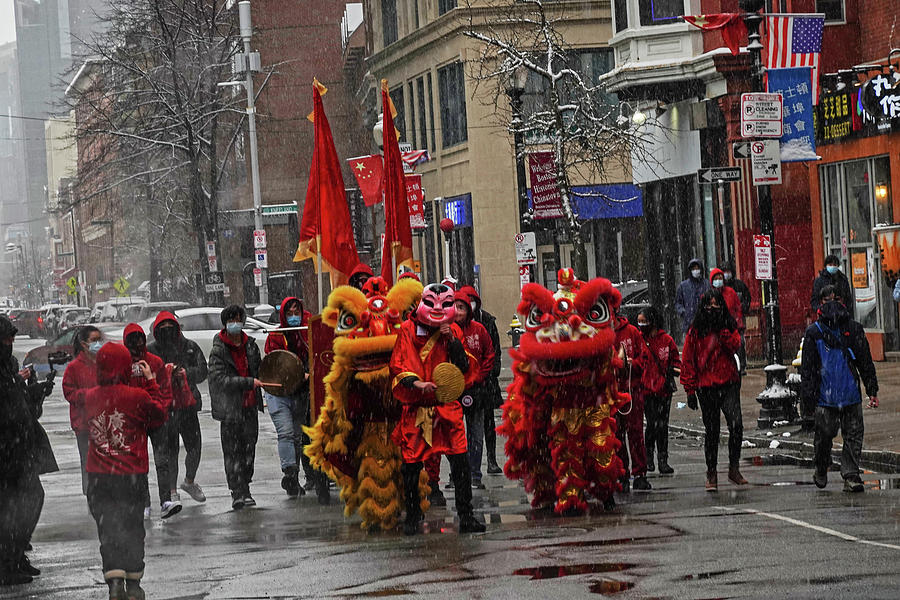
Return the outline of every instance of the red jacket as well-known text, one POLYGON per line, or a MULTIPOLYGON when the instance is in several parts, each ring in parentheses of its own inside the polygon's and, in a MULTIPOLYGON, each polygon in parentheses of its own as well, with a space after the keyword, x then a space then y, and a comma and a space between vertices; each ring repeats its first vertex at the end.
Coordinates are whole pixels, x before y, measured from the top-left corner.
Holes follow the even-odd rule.
POLYGON ((702 388, 721 386, 739 381, 740 377, 734 354, 740 349, 740 332, 725 329, 699 338, 693 326, 688 332, 683 349, 681 375, 680 380, 687 394, 691 394, 702 388))
POLYGON ((476 368, 467 378, 467 385, 482 385, 490 376, 497 358, 495 352, 492 339, 486 328, 480 323, 474 320, 471 305, 472 300, 471 295, 463 291, 458 291, 455 295, 455 299, 463 302, 466 306, 467 314, 466 319, 462 324, 458 323, 463 336, 463 343, 467 352, 475 362, 476 368))
POLYGON ((664 331, 659 330, 655 336, 643 339, 648 350, 648 356, 642 378, 642 385, 648 394, 655 396, 665 395, 666 375, 669 369, 682 367, 678 348, 673 338, 664 331))
MULTIPOLYGON (((615 343, 617 354, 620 348, 624 348, 625 355, 631 362, 631 391, 641 388, 642 375, 649 357, 646 346, 641 333, 635 326, 631 325, 625 317, 616 317, 615 331, 616 337, 615 343)), ((619 392, 628 392, 628 367, 626 366, 618 372, 619 392)))
MULTIPOLYGON (((724 299, 729 312, 736 322, 739 330, 743 330, 745 326, 742 308, 740 298, 735 290, 724 284, 722 288, 718 288, 722 293, 724 299)), ((725 275, 721 269, 715 268, 710 272, 710 286, 714 277, 718 274, 725 275)))
MULTIPOLYGON (((290 331, 286 332, 275 332, 268 334, 263 351, 267 354, 275 350, 286 350, 295 353, 305 367, 308 362, 308 349, 306 339, 306 331, 290 331)), ((287 297, 281 302, 279 310, 280 327, 284 328, 289 327, 284 308, 292 301, 299 301, 302 314, 301 321, 301 326, 308 326, 311 314, 304 309, 302 301, 295 297, 287 297)))
POLYGON ((86 467, 87 472, 119 475, 146 474, 148 469, 147 430, 163 425, 167 416, 167 411, 159 397, 158 388, 153 380, 147 382, 147 390, 126 385, 131 376, 132 360, 129 350, 118 343, 108 343, 98 352, 97 359, 99 385, 86 393, 84 399, 84 408, 89 430, 89 448, 86 467))
POLYGON ((68 364, 65 370, 62 382, 63 395, 70 405, 70 421, 72 430, 77 433, 87 433, 87 425, 84 413, 84 396, 89 390, 97 385, 97 367, 95 361, 86 351, 82 351, 73 361, 68 364))
MULTIPOLYGON (((128 385, 146 390, 152 394, 157 394, 159 399, 163 404, 167 412, 173 409, 173 395, 170 372, 161 358, 145 350, 141 356, 136 358, 132 355, 132 370, 128 381, 128 385), (155 381, 148 380, 142 375, 134 375, 134 366, 140 359, 147 362, 155 376, 155 381), (156 392, 151 392, 151 388, 156 388, 156 392)), ((141 326, 132 322, 125 327, 123 339, 127 338, 130 334, 139 332, 144 335, 141 326)))

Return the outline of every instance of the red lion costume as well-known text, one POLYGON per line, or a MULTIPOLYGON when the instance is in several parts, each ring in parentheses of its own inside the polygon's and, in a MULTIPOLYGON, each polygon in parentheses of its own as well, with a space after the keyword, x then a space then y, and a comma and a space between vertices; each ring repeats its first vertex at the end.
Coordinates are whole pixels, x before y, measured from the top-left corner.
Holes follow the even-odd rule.
POLYGON ((504 418, 498 432, 507 437, 505 474, 511 479, 522 479, 527 492, 533 494, 532 507, 539 508, 553 507, 558 514, 587 511, 587 492, 601 501, 608 510, 615 505, 611 494, 619 488, 618 480, 624 473, 622 462, 615 454, 621 443, 616 438, 615 413, 631 398, 617 390, 616 371, 624 364, 615 351, 615 336, 612 326, 615 312, 621 302, 621 295, 607 279, 597 278, 587 282, 576 280, 570 268, 559 271, 559 291, 555 294, 534 282, 523 286, 518 312, 526 330, 518 349, 512 349, 514 379, 508 388, 508 398, 503 406, 504 418))

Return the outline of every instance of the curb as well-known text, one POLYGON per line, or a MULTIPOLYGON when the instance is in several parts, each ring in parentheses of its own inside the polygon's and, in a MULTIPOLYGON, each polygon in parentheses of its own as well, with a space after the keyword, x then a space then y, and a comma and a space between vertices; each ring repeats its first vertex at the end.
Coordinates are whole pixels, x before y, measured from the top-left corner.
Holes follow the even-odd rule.
MULTIPOLYGON (((776 440, 780 443, 777 449, 770 449, 774 452, 791 454, 801 458, 813 460, 814 455, 813 442, 804 442, 773 436, 748 435, 745 433, 743 439, 754 443, 758 449, 767 450, 771 440, 776 440)), ((889 473, 900 473, 900 453, 883 450, 871 450, 863 449, 859 466, 874 470, 889 473)), ((670 424, 669 428, 670 432, 676 432, 692 436, 704 437, 706 432, 702 429, 670 424)), ((832 453, 833 457, 839 462, 842 445, 835 444, 832 453)), ((728 433, 720 433, 720 442, 726 442, 729 438, 728 433)))

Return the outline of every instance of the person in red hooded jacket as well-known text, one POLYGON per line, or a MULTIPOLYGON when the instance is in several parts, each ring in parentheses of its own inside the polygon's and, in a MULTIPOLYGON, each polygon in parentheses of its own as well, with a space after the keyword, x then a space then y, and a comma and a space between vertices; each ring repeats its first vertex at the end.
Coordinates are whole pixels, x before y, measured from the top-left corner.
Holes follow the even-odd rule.
POLYGON ((729 312, 734 319, 739 331, 744 331, 744 318, 741 300, 737 292, 732 288, 725 285, 724 271, 718 268, 713 268, 710 274, 710 284, 712 288, 720 290, 725 301, 726 306, 729 312))
POLYGON ((62 387, 64 397, 69 404, 70 425, 75 435, 80 459, 82 480, 82 493, 87 496, 87 485, 86 464, 88 448, 88 434, 87 425, 84 415, 84 394, 97 385, 96 354, 105 342, 102 332, 96 326, 86 325, 79 328, 73 339, 73 351, 74 359, 67 365, 63 376, 62 387))
POLYGON ((357 289, 361 290, 368 279, 372 278, 374 274, 371 268, 367 265, 363 263, 360 263, 352 270, 348 278, 348 285, 357 289))
MULTIPOLYGON (((150 383, 143 375, 139 363, 145 360, 154 374, 154 382, 167 413, 171 415, 172 405, 172 392, 169 374, 162 359, 147 351, 146 335, 141 326, 135 323, 129 323, 124 330, 124 344, 131 354, 132 360, 132 376, 128 383, 134 387, 149 389, 150 383)), ((169 449, 170 425, 168 417, 165 423, 149 432, 156 470, 160 505, 160 517, 166 519, 180 512, 182 508, 180 499, 173 499, 171 492, 172 488, 170 469, 170 453, 169 449)), ((148 487, 145 500, 145 517, 149 515, 151 501, 148 487)))
POLYGON ((84 416, 89 432, 89 446, 86 469, 88 474, 88 505, 97 525, 104 577, 109 587, 109 598, 113 600, 144 599, 140 585, 144 569, 144 536, 143 512, 148 470, 147 431, 162 425, 167 419, 168 411, 160 395, 154 372, 145 360, 137 363, 145 382, 142 388, 129 385, 132 375, 132 355, 125 346, 109 342, 98 351, 96 359, 99 385, 84 393, 84 416))
POLYGON ((658 465, 660 475, 672 475, 674 471, 668 462, 668 431, 671 400, 675 387, 675 375, 680 371, 681 363, 678 348, 673 339, 663 328, 664 324, 661 313, 655 308, 651 306, 641 310, 637 318, 637 327, 641 332, 648 350, 648 357, 642 377, 642 385, 644 392, 646 425, 645 434, 645 443, 648 471, 654 471, 654 453, 658 451, 658 465))
POLYGON ((644 369, 649 358, 647 348, 640 331, 621 315, 616 315, 615 320, 616 347, 624 354, 625 366, 618 374, 618 390, 628 392, 631 396, 631 409, 626 413, 619 411, 616 416, 618 426, 617 435, 621 445, 617 453, 623 464, 625 475, 621 481, 623 490, 629 492, 629 455, 634 489, 643 491, 650 490, 651 486, 646 477, 647 467, 643 428, 644 412, 644 392, 641 381, 644 369))

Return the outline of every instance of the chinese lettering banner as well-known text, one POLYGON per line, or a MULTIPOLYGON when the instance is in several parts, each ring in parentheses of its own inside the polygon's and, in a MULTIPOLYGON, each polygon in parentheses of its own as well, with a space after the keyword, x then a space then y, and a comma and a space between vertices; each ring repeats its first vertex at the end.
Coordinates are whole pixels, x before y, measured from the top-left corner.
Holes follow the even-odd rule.
POLYGON ((423 229, 426 227, 423 201, 424 199, 424 191, 421 184, 422 175, 418 174, 411 175, 407 174, 405 177, 405 182, 409 207, 410 225, 411 229, 423 229))
POLYGON ((783 134, 781 138, 781 161, 786 162, 816 160, 814 122, 813 118, 810 67, 797 68, 773 69, 767 70, 768 88, 769 93, 780 93, 783 97, 783 134))

